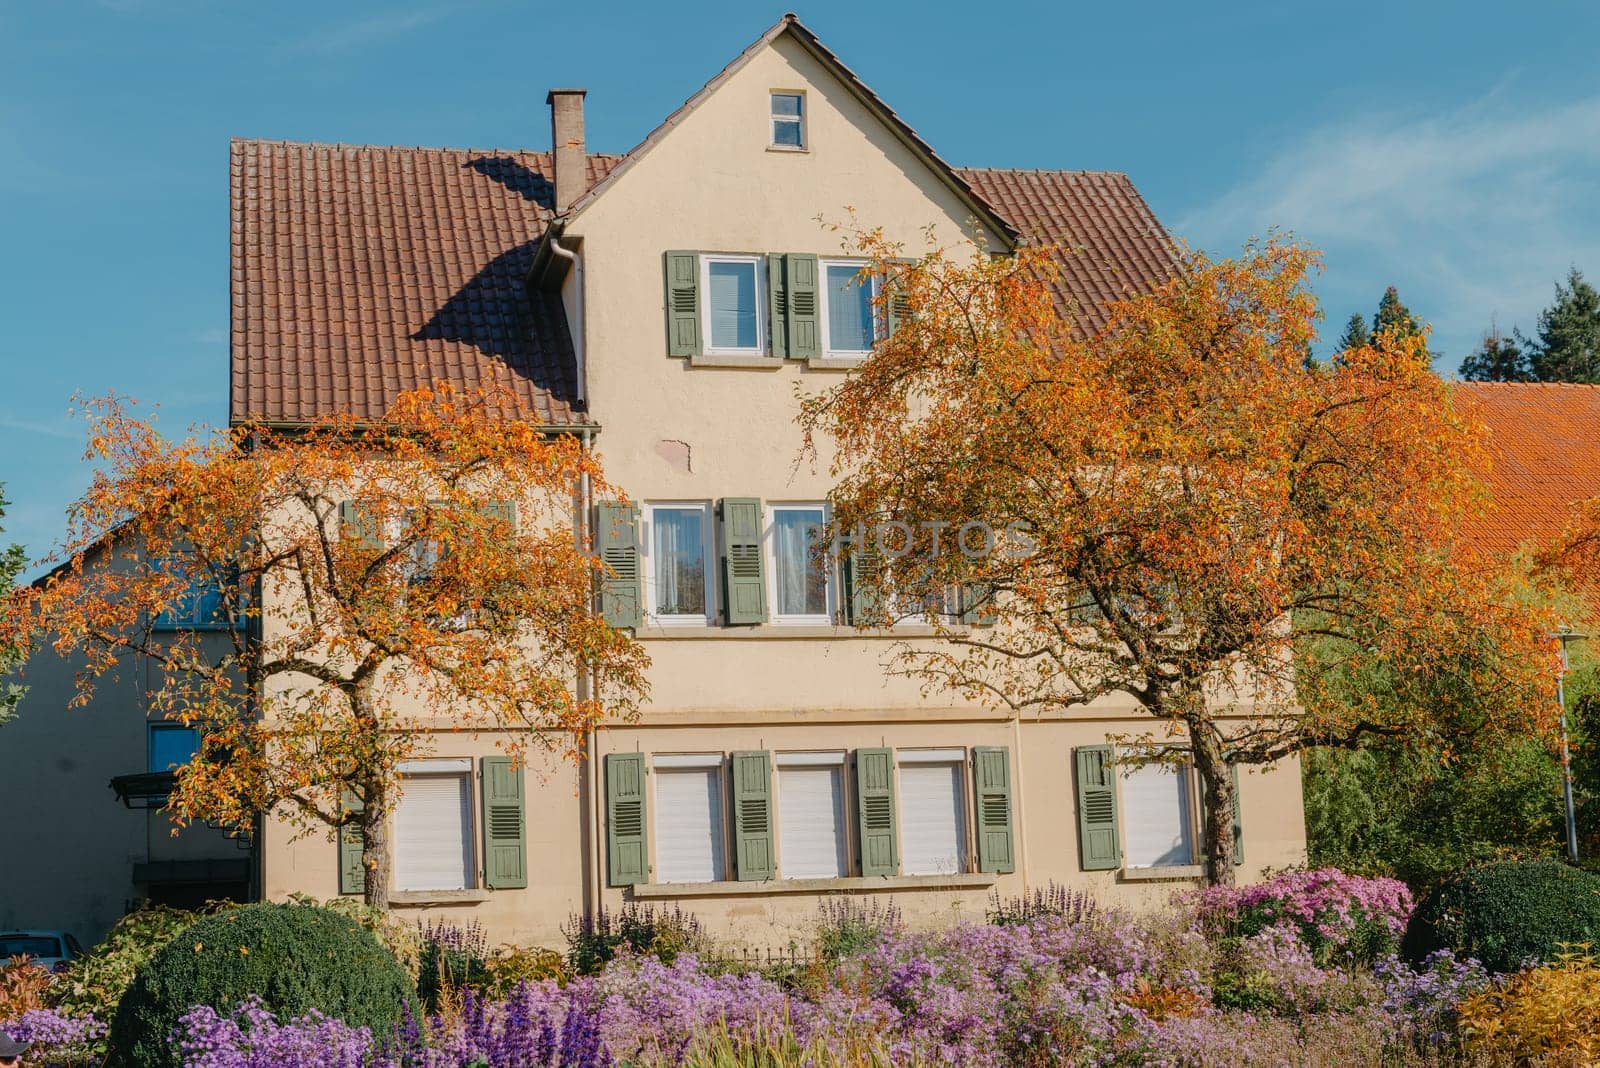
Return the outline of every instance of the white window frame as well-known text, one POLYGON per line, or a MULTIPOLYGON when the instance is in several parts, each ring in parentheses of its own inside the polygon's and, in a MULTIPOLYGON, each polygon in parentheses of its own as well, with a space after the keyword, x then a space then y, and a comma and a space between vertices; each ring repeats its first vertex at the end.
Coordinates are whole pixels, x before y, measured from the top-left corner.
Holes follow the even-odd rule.
POLYGON ((768 300, 765 258, 755 254, 709 253, 700 255, 700 292, 705 296, 701 303, 701 327, 705 353, 709 355, 754 356, 766 355, 768 350, 767 341, 766 305, 768 300), (713 342, 710 268, 713 263, 751 264, 755 279, 755 333, 756 343, 754 347, 717 347, 713 342))
POLYGON ((660 626, 709 626, 714 622, 716 610, 715 553, 711 506, 706 500, 689 500, 685 501, 652 501, 645 504, 646 521, 642 549, 642 580, 645 584, 645 607, 650 621, 660 626), (704 562, 705 612, 698 614, 663 614, 657 610, 655 584, 656 575, 655 514, 657 509, 698 510, 702 512, 702 557, 704 562))
MULTIPOLYGON (((431 758, 399 762, 396 773, 403 778, 413 776, 454 776, 466 781, 466 809, 465 838, 467 867, 464 890, 470 891, 481 888, 483 861, 479 839, 480 831, 480 817, 473 758, 431 758)), ((409 889, 399 885, 398 852, 401 844, 397 826, 392 826, 390 843, 395 854, 394 887, 396 893, 415 893, 422 894, 460 892, 447 889, 409 889)), ((390 818, 391 826, 399 812, 397 806, 390 818)))
POLYGON ((808 121, 808 104, 806 91, 796 89, 774 89, 769 92, 769 148, 779 151, 804 152, 809 150, 808 121), (799 145, 788 145, 779 143, 776 135, 779 122, 786 123, 795 123, 799 130, 799 145), (793 96, 799 99, 799 116, 778 115, 774 99, 779 96, 793 96))
POLYGON ((773 775, 771 786, 772 810, 776 817, 773 823, 773 839, 776 852, 776 878, 780 880, 828 878, 808 875, 792 876, 785 872, 782 851, 782 827, 784 816, 782 803, 781 781, 785 768, 838 768, 840 789, 840 837, 842 853, 842 879, 854 874, 856 849, 853 824, 853 785, 845 751, 824 750, 820 751, 777 751, 772 756, 773 775))
POLYGON ((836 565, 830 553, 824 563, 825 595, 825 611, 821 614, 780 614, 778 610, 778 549, 776 535, 776 522, 779 511, 821 510, 823 528, 830 522, 831 511, 826 501, 770 502, 765 507, 765 528, 764 547, 768 603, 771 607, 770 620, 777 625, 812 626, 831 626, 837 613, 837 598, 836 565))
MULTIPOLYGON (((652 825, 651 829, 652 871, 661 872, 659 858, 653 855, 663 839, 658 826, 663 809, 658 800, 656 788, 661 776, 653 772, 685 770, 714 772, 720 799, 719 810, 720 824, 711 829, 719 838, 722 855, 722 870, 716 875, 715 882, 729 881, 730 847, 733 841, 729 826, 730 816, 726 757, 721 753, 687 753, 683 754, 654 754, 650 757, 651 773, 651 801, 652 825)), ((689 883, 676 883, 670 885, 693 885, 689 883)))
MULTIPOLYGON (((895 802, 901 813, 898 827, 902 862, 905 855, 904 838, 906 823, 902 801, 900 771, 906 765, 956 766, 956 811, 960 813, 957 824, 957 874, 970 871, 974 854, 973 827, 973 800, 967 783, 969 763, 966 747, 949 747, 924 749, 896 749, 894 753, 896 765, 895 802)), ((925 874, 906 871, 908 875, 925 874)))
MULTIPOLYGON (((1128 821, 1125 815, 1128 811, 1124 789, 1125 781, 1120 768, 1116 768, 1115 780, 1117 789, 1119 846, 1123 860, 1123 867, 1139 871, 1156 871, 1187 868, 1200 864, 1204 846, 1199 775, 1188 747, 1156 745, 1155 749, 1168 753, 1182 753, 1182 761, 1174 766, 1180 769, 1187 810, 1187 828, 1190 850, 1189 858, 1185 863, 1147 866, 1134 866, 1127 862, 1128 852, 1127 843, 1128 821)), ((1120 747, 1114 753, 1119 758, 1136 758, 1149 750, 1138 747, 1120 747)))
MULTIPOLYGON (((828 268, 833 267, 852 267, 858 274, 868 261, 837 258, 819 259, 819 283, 821 290, 819 327, 825 356, 834 359, 850 359, 863 360, 870 356, 872 349, 858 350, 838 350, 831 348, 831 286, 828 282, 828 268)), ((880 335, 877 306, 875 302, 882 280, 873 275, 866 282, 867 293, 872 321, 873 339, 874 344, 880 335)))

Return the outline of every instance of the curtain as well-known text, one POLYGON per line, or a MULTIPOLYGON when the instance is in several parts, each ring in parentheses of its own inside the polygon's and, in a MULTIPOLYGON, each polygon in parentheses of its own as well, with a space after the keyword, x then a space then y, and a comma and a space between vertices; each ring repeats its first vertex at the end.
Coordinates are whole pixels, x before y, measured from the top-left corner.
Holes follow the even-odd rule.
POLYGON ((705 615, 704 510, 697 508, 659 508, 653 514, 655 545, 655 610, 658 615, 705 615))
POLYGON ((827 611, 826 594, 826 573, 812 554, 815 538, 820 535, 823 519, 822 509, 786 509, 776 512, 774 523, 778 615, 825 615, 827 611))

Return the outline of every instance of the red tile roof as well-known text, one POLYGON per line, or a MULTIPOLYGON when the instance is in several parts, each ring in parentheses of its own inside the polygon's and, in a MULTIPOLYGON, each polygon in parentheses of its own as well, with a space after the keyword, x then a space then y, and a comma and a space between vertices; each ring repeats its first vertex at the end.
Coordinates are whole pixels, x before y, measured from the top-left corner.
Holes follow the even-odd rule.
MULTIPOLYGON (((301 424, 334 410, 377 418, 401 392, 442 379, 473 387, 500 374, 550 426, 588 421, 575 402, 575 362, 559 297, 526 292, 524 282, 534 249, 552 215, 549 153, 305 144, 238 140, 231 150, 231 271, 232 329, 230 420, 301 424)), ((591 181, 605 175, 616 156, 591 155, 591 181)))
POLYGON ((1110 303, 1149 289, 1172 276, 1178 268, 1177 248, 1126 174, 1114 172, 1017 170, 958 168, 960 175, 1029 241, 1059 246, 1062 272, 1055 286, 1060 304, 1072 310, 1080 328, 1090 334, 1104 326, 1106 308, 1110 303))
MULTIPOLYGON (((575 360, 560 298, 524 285, 537 244, 552 216, 548 153, 235 141, 232 146, 232 345, 231 420, 302 424, 334 410, 376 419, 402 391, 444 379, 470 387, 504 376, 548 426, 589 422, 577 400, 575 360)), ((1113 173, 963 169, 955 172, 1027 238, 1065 246, 1059 293, 1088 331, 1103 325, 1105 304, 1169 277, 1177 264, 1172 243, 1126 175, 1113 173)), ((621 157, 590 155, 590 180, 600 180, 621 157)))
MULTIPOLYGON (((1560 536, 1572 519, 1575 504, 1600 495, 1600 386, 1570 384, 1462 383, 1452 385, 1464 409, 1487 425, 1490 466, 1486 479, 1491 502, 1486 516, 1469 524, 1467 532, 1478 550, 1492 557, 1508 557, 1524 547, 1539 547, 1560 536)), ((1592 592, 1600 589, 1600 576, 1582 576, 1579 581, 1592 592)))

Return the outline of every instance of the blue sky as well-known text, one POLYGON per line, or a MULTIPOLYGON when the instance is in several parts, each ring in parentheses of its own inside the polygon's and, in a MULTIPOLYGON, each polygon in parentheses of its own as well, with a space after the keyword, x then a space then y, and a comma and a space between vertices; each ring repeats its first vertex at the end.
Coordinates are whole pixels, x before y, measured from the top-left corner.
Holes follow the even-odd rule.
MULTIPOLYGON (((1433 327, 1442 370, 1452 370, 1492 320, 1528 329, 1570 264, 1600 274, 1600 4, 1574 0, 1535 3, 1195 3, 877 4, 826 1, 804 4, 799 15, 952 163, 972 165, 1126 170, 1170 228, 1196 245, 1225 254, 1274 225, 1327 251, 1320 286, 1332 338, 1353 310, 1368 315, 1388 283, 1433 327)), ((0 478, 11 501, 5 533, 40 554, 61 534, 64 509, 88 481, 70 395, 115 390, 159 406, 167 430, 224 419, 227 376, 227 141, 230 136, 478 147, 548 147, 547 87, 585 85, 591 148, 625 151, 783 12, 747 3, 674 4, 445 2, 235 4, 194 0, 0 0, 0 478)))

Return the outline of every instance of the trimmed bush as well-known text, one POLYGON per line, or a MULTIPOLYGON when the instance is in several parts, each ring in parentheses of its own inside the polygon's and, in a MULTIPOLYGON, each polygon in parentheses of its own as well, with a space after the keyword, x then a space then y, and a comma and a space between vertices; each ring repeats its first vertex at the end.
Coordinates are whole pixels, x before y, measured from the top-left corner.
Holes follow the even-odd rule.
POLYGON ((1415 961, 1438 949, 1449 949, 1461 956, 1473 956, 1495 973, 1515 972, 1527 961, 1543 962, 1553 960, 1565 945, 1600 944, 1600 878, 1558 860, 1497 862, 1460 871, 1432 892, 1418 909, 1406 933, 1403 950, 1415 961))
POLYGON ((260 998, 264 1008, 287 1020, 316 1010, 355 1026, 368 1026, 374 1035, 387 1036, 400 1018, 404 1003, 415 1000, 415 991, 406 972, 372 934, 347 917, 306 905, 256 904, 206 918, 185 929, 141 968, 119 1005, 110 1036, 111 1068, 179 1068, 178 1052, 169 1039, 182 1016, 195 1006, 208 1006, 226 1014, 252 994, 260 998))

